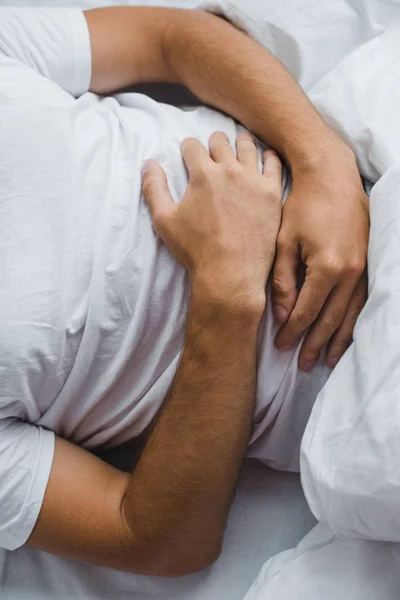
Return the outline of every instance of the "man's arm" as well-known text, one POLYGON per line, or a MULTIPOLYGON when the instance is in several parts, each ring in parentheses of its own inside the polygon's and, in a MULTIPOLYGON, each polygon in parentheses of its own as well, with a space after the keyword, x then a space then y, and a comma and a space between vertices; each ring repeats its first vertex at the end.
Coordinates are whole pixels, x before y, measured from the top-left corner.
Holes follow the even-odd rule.
POLYGON ((57 439, 55 457, 41 512, 29 542, 32 546, 60 555, 121 569, 156 575, 183 575, 207 566, 219 555, 225 523, 250 434, 255 395, 257 329, 265 306, 265 284, 272 265, 281 213, 281 166, 276 154, 267 152, 263 175, 258 172, 258 156, 254 142, 247 136, 238 137, 236 158, 225 135, 217 132, 210 140, 210 156, 197 140, 187 140, 183 146, 183 154, 189 174, 188 189, 180 204, 175 204, 169 192, 164 172, 155 162, 151 163, 144 174, 143 190, 152 214, 154 228, 188 272, 191 283, 190 309, 183 355, 171 390, 159 419, 133 473, 124 474, 64 440, 57 439))
POLYGON ((35 547, 61 556, 143 574, 167 576, 182 576, 208 566, 219 557, 225 522, 233 495, 239 470, 248 443, 255 393, 255 354, 257 329, 262 310, 243 303, 239 311, 221 289, 221 304, 214 301, 194 285, 191 295, 190 310, 184 350, 171 392, 161 416, 132 475, 121 473, 83 450, 57 438, 54 462, 43 505, 29 544, 35 547))
POLYGON ((317 360, 323 346, 331 340, 327 356, 328 364, 334 366, 351 341, 354 323, 366 299, 365 280, 362 276, 366 263, 369 226, 368 201, 362 187, 353 153, 327 126, 283 64, 257 43, 218 17, 198 11, 172 9, 126 7, 98 9, 85 13, 91 34, 93 61, 92 90, 105 93, 138 82, 161 81, 182 83, 202 100, 235 117, 287 159, 292 170, 292 191, 284 209, 273 280, 273 301, 277 320, 285 324, 278 335, 277 346, 281 349, 295 346, 305 331, 311 326, 299 358, 300 367, 309 371, 317 360), (297 273, 301 261, 306 267, 306 279, 299 296, 297 292, 297 273))
POLYGON ((164 8, 124 7, 113 7, 90 10, 85 13, 90 32, 92 52, 92 73, 91 90, 97 93, 107 93, 139 83, 150 82, 181 83, 191 90, 199 99, 233 116, 285 157, 293 167, 307 163, 320 153, 326 154, 327 137, 334 141, 338 141, 314 108, 295 80, 277 59, 257 43, 220 18, 201 11, 164 8))

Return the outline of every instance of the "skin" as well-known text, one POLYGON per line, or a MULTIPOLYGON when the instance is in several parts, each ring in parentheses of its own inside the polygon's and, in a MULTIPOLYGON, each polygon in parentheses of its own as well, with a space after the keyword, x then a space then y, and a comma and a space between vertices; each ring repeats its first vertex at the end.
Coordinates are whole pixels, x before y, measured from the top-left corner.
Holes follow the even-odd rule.
POLYGON ((29 542, 34 547, 64 556, 120 569, 153 575, 173 576, 184 575, 208 566, 220 553, 225 524, 242 462, 249 440, 255 397, 257 331, 266 303, 265 286, 273 261, 281 214, 281 164, 273 150, 264 155, 264 174, 258 173, 256 145, 246 136, 238 138, 236 158, 224 133, 215 133, 210 140, 210 156, 197 140, 189 139, 183 143, 182 152, 189 175, 189 185, 180 205, 175 205, 169 192, 164 172, 158 165, 150 163, 143 174, 143 191, 152 215, 154 227, 175 257, 188 270, 191 286, 189 314, 184 349, 170 394, 133 473, 129 475, 112 468, 85 451, 57 438, 54 462, 40 515, 29 542))
POLYGON ((307 332, 299 358, 300 369, 310 370, 327 344, 327 363, 334 367, 351 341, 355 322, 365 302, 367 289, 365 273, 369 230, 368 198, 364 192, 353 153, 326 125, 295 81, 280 62, 262 47, 226 22, 211 15, 195 11, 136 8, 114 8, 89 11, 87 17, 91 30, 94 59, 93 91, 105 92, 140 81, 164 81, 183 84, 203 101, 233 116, 286 159, 292 170, 292 190, 284 208, 272 283, 274 314, 283 325, 276 340, 277 347, 283 351, 296 345, 307 332), (306 267, 306 277, 301 292, 297 292, 297 274, 300 263, 306 267))
POLYGON ((274 273, 275 306, 287 306, 291 315, 277 338, 280 345, 294 344, 315 313, 316 325, 310 330, 311 342, 303 346, 301 361, 313 351, 313 357, 333 334, 333 349, 349 342, 352 328, 343 320, 335 331, 330 313, 331 293, 317 312, 328 289, 340 289, 344 300, 336 313, 346 313, 365 265, 368 224, 366 204, 353 155, 329 130, 281 63, 250 39, 219 18, 194 11, 126 7, 87 11, 86 15, 92 44, 92 92, 104 93, 143 81, 181 82, 204 101, 234 116, 282 154, 292 167, 293 189, 281 219, 281 165, 274 153, 265 155, 264 175, 257 172, 255 142, 247 136, 239 139, 236 159, 223 133, 216 133, 210 141, 210 156, 196 140, 185 141, 182 150, 190 177, 187 193, 179 205, 172 204, 162 167, 150 161, 143 176, 143 188, 155 229, 177 260, 187 269, 191 284, 190 307, 183 355, 170 393, 133 474, 122 473, 65 440, 57 438, 53 465, 40 515, 29 541, 32 546, 60 555, 120 569, 156 575, 182 575, 209 565, 220 553, 224 527, 249 436, 255 396, 255 350, 258 326, 265 307, 265 284, 273 264, 277 238, 278 252, 274 273), (300 258, 307 264, 306 288, 316 292, 295 301, 292 269, 300 258), (306 226, 304 215, 313 215, 312 227, 306 226))

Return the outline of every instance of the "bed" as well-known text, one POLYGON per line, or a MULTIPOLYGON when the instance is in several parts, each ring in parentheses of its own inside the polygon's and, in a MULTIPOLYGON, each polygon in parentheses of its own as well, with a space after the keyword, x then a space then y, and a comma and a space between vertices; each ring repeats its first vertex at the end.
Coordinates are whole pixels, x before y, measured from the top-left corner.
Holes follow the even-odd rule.
MULTIPOLYGON (((399 0, 337 0, 336 4, 325 0, 307 0, 299 6, 296 0, 275 1, 271 0, 183 0, 135 2, 122 0, 114 4, 139 4, 205 8, 223 14, 279 56, 305 89, 327 121, 354 149, 362 174, 375 184, 371 199, 371 233, 369 263, 370 297, 356 328, 355 341, 338 366, 316 402, 302 445, 302 482, 310 508, 321 524, 312 529, 316 522, 308 507, 298 475, 276 472, 250 459, 245 462, 228 525, 223 552, 213 567, 195 575, 176 580, 131 575, 67 561, 25 548, 9 553, 0 550, 0 596, 6 600, 56 598, 62 600, 142 599, 239 600, 313 600, 319 597, 392 600, 399 597, 400 521, 397 517, 400 494, 400 480, 396 460, 400 452, 398 430, 400 383, 399 356, 400 319, 397 296, 400 285, 400 216, 396 205, 400 180, 400 124, 395 107, 400 78, 397 56, 400 21, 399 0), (29 572, 29 589, 21 584, 29 572), (262 566, 270 557, 282 551, 281 555, 262 566)), ((47 0, 51 6, 73 4, 86 8, 110 3, 91 0, 47 0)), ((175 92, 164 100, 180 103, 182 97, 175 92)), ((24 1, 31 6, 47 4, 45 0, 24 1)), ((114 452, 109 461, 118 464, 121 457, 114 452)), ((7 4, 24 4, 23 0, 7 0, 7 4)))
MULTIPOLYGON (((245 463, 241 476, 236 498, 229 519, 222 555, 212 567, 202 572, 179 579, 155 578, 114 571, 59 558, 25 547, 12 552, 0 550, 0 597, 5 600, 157 600, 242 600, 265 560, 274 554, 293 546, 313 527, 315 521, 308 508, 302 492, 299 477, 294 474, 276 472, 249 458, 245 463), (29 578, 29 589, 24 584, 29 578)), ((118 463, 118 453, 114 450, 110 456, 111 462, 118 463)))

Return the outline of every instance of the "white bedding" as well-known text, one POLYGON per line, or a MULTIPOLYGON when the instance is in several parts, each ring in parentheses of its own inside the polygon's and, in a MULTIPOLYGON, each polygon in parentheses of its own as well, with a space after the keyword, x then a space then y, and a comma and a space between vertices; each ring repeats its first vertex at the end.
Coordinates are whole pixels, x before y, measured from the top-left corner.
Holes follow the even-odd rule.
MULTIPOLYGON (((276 553, 297 543, 313 526, 315 521, 307 507, 301 488, 298 475, 273 471, 255 460, 247 459, 240 478, 236 497, 229 518, 221 557, 212 567, 194 575, 176 579, 159 578, 137 575, 63 559, 25 546, 12 552, 0 549, 0 600, 241 600, 266 559, 276 553)), ((117 465, 126 463, 126 458, 113 451, 109 461, 117 465)))
POLYGON ((398 465, 400 453, 400 303, 400 119, 398 115, 398 100, 400 96, 400 2, 393 0, 338 1, 308 0, 300 5, 294 0, 277 3, 267 0, 221 0, 218 5, 228 17, 280 56, 302 84, 321 113, 331 125, 354 148, 362 174, 377 183, 371 194, 371 230, 369 250, 369 298, 356 327, 353 343, 324 387, 315 404, 302 444, 302 482, 311 509, 321 523, 296 549, 269 561, 245 600, 341 598, 379 598, 390 600, 399 597, 400 525, 400 472, 398 465))
POLYGON ((328 523, 337 533, 377 540, 400 542, 400 520, 397 500, 400 496, 400 474, 396 460, 400 453, 399 420, 400 374, 400 318, 398 296, 400 285, 400 181, 400 121, 397 101, 400 96, 400 2, 393 0, 338 1, 308 0, 299 7, 297 0, 276 3, 272 0, 221 0, 216 3, 204 2, 204 6, 224 12, 226 16, 276 53, 300 81, 323 116, 354 149, 362 174, 373 181, 381 179, 371 193, 371 230, 369 250, 369 298, 356 327, 353 343, 320 394, 307 427, 302 450, 302 474, 304 488, 312 510, 319 519, 328 523))
MULTIPOLYGON (((335 600, 344 597, 354 600, 360 597, 362 576, 366 590, 379 589, 374 597, 386 600, 398 598, 400 555, 397 544, 373 543, 356 538, 400 543, 400 469, 396 466, 400 452, 400 314, 398 296, 400 281, 400 122, 397 100, 400 96, 400 28, 400 0, 305 0, 301 3, 296 0, 220 0, 216 3, 205 0, 160 1, 156 2, 115 2, 115 4, 196 5, 222 12, 278 55, 299 80, 322 114, 355 150, 362 174, 373 181, 381 180, 373 191, 371 201, 371 238, 369 260, 369 299, 356 328, 354 343, 340 363, 317 400, 303 443, 302 474, 306 495, 314 514, 328 525, 316 528, 313 539, 307 538, 300 552, 285 554, 269 565, 247 598, 257 600, 329 597, 335 600), (340 579, 344 555, 348 565, 357 556, 357 568, 346 571, 346 579, 340 579), (336 534, 355 537, 337 544, 336 534), (374 589, 371 582, 384 578, 385 585, 374 589), (324 554, 321 549, 328 545, 333 551, 324 554), (277 577, 281 569, 285 576, 277 577), (383 565, 388 566, 384 577, 383 565)), ((50 5, 78 4, 84 7, 99 5, 91 0, 76 2, 47 0, 50 5)), ((25 1, 26 5, 43 4, 45 0, 25 1)))
MULTIPOLYGON (((233 600, 241 600, 265 559, 275 553, 296 543, 313 525, 315 521, 307 507, 297 474, 276 473, 253 461, 246 461, 240 482, 236 499, 230 515, 222 556, 213 567, 203 572, 183 579, 175 580, 147 577, 110 570, 66 560, 24 547, 14 552, 0 549, 0 598, 6 600, 41 600, 46 599, 69 600, 130 600, 134 598, 152 600, 163 598, 170 600, 219 600, 224 597, 233 600)), ((52 5, 76 4, 66 0, 55 2, 47 1, 52 5)), ((81 1, 81 7, 93 6, 97 3, 81 1)), ((178 0, 173 4, 182 6, 186 4, 178 0)), ((32 6, 32 2, 24 2, 32 6)), ((14 4, 21 4, 20 0, 14 4)))

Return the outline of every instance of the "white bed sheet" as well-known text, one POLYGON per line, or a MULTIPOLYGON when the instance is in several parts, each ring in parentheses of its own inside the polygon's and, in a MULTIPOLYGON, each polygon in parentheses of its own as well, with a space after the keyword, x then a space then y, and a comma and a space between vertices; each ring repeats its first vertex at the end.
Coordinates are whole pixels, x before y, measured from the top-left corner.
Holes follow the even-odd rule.
POLYGON ((311 529, 315 522, 308 508, 302 492, 299 477, 294 474, 276 472, 251 459, 247 459, 241 476, 235 501, 230 516, 221 557, 212 567, 197 574, 178 579, 157 578, 125 573, 63 559, 26 547, 10 552, 0 549, 0 600, 188 600, 241 600, 256 577, 264 561, 279 551, 292 547, 311 529))

